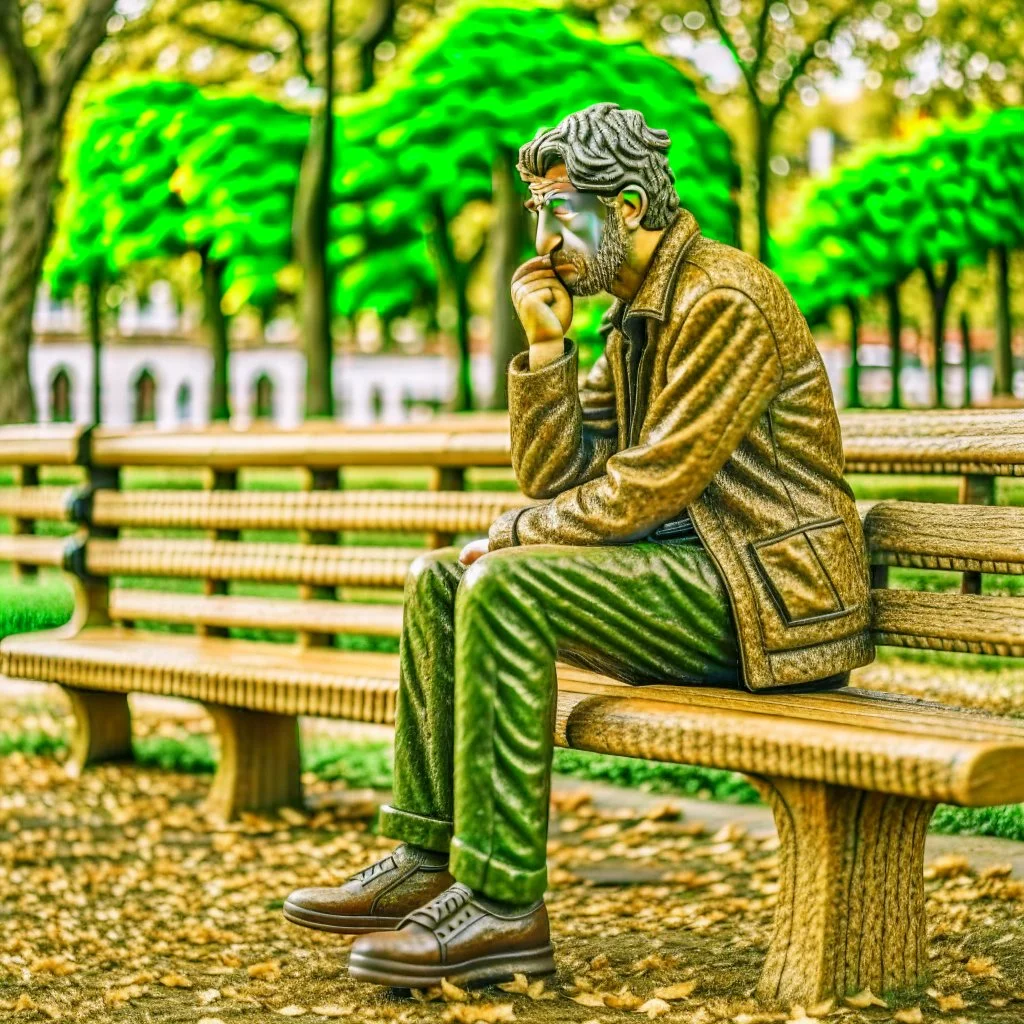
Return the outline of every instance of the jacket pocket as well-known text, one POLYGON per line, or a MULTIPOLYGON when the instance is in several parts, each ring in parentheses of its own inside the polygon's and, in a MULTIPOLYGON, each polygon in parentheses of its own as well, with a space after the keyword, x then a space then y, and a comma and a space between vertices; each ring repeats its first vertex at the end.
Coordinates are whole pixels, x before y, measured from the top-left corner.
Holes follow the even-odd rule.
POLYGON ((854 574, 859 571, 859 563, 845 523, 841 517, 800 527, 750 545, 755 564, 785 622, 789 625, 799 625, 848 614, 858 602, 858 589, 854 574))

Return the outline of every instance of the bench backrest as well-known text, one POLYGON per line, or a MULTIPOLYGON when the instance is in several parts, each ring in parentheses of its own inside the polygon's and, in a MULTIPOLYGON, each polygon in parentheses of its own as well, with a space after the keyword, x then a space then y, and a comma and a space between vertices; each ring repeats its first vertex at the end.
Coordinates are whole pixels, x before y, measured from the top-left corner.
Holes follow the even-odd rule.
MULTIPOLYGON (((462 491, 468 467, 508 465, 508 440, 493 416, 482 430, 460 418, 389 432, 316 426, 298 431, 211 429, 178 433, 131 431, 22 430, 0 429, 0 460, 27 465, 45 456, 58 466, 86 462, 91 481, 86 489, 28 483, 0 490, 0 515, 12 516, 17 532, 0 538, 0 558, 28 564, 69 565, 95 580, 137 578, 109 592, 94 589, 114 621, 171 623, 215 634, 232 628, 294 631, 308 643, 330 642, 330 634, 396 635, 400 627, 400 605, 356 602, 369 587, 396 595, 425 538, 428 547, 441 546, 460 534, 482 534, 498 514, 527 500, 512 491, 462 491), (430 469, 429 491, 339 490, 340 474, 349 466, 418 466, 430 469), (204 490, 121 489, 121 471, 136 466, 205 468, 204 490), (303 491, 237 491, 240 471, 255 467, 302 468, 303 491), (66 538, 35 536, 30 531, 39 519, 87 524, 89 543, 70 547, 66 538), (351 542, 372 533, 401 534, 384 546, 351 542), (163 580, 200 580, 199 593, 189 591, 163 580)), ((866 528, 873 563, 878 642, 897 646, 1016 654, 1016 598, 980 594, 982 573, 1021 574, 1021 540, 1015 508, 966 509, 885 501, 867 511, 866 528), (886 567, 943 569, 962 573, 962 594, 921 594, 886 587, 886 567), (950 558, 944 532, 978 539, 976 555, 1003 537, 999 558, 950 558)), ((958 413, 885 413, 844 418, 845 440, 853 468, 910 465, 891 458, 898 445, 930 466, 986 472, 968 474, 960 498, 983 503, 993 500, 986 488, 997 476, 1024 473, 1024 413, 970 411, 958 413), (926 460, 938 454, 963 458, 955 464, 926 460), (897 441, 891 433, 898 428, 917 431, 897 441)))
POLYGON ((878 645, 1024 658, 1024 598, 1017 596, 1015 582, 1024 575, 1024 507, 950 505, 884 500, 865 510, 864 528, 872 569, 873 626, 878 645), (961 575, 960 592, 937 592, 890 587, 892 570, 938 571, 961 575), (983 593, 985 576, 1006 576, 1009 593, 983 593))

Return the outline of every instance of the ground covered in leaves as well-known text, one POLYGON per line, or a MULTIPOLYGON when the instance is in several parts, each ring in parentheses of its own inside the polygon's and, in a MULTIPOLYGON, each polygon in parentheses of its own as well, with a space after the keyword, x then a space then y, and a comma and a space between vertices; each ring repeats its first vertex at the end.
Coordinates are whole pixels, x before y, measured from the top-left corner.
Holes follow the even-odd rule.
POLYGON ((977 875, 963 858, 947 857, 929 867, 929 912, 934 981, 929 993, 916 999, 880 1000, 868 993, 840 1003, 765 1015, 750 998, 769 930, 777 877, 777 841, 727 826, 711 835, 670 802, 644 809, 595 807, 584 789, 556 797, 550 855, 553 888, 549 896, 559 973, 541 985, 520 983, 470 994, 448 986, 443 991, 401 995, 350 982, 345 971, 348 940, 290 926, 280 917, 283 898, 295 886, 332 883, 381 855, 391 844, 372 835, 373 796, 309 777, 310 810, 216 826, 200 812, 210 778, 128 766, 102 766, 71 782, 55 759, 16 753, 0 758, 0 1021, 220 1022, 347 1019, 360 1022, 643 1021, 752 1024, 788 1020, 1010 1023, 1024 1019, 1024 884, 997 866, 977 875))

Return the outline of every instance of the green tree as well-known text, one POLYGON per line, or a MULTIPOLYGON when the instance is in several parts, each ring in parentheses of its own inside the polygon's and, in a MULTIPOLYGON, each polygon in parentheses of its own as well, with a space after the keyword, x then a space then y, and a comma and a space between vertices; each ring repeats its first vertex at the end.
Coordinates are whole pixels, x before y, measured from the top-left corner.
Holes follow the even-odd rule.
POLYGON ((28 353, 32 335, 32 312, 53 223, 53 206, 58 184, 65 118, 74 89, 106 33, 115 0, 83 0, 75 17, 66 19, 62 36, 47 47, 33 15, 16 0, 0 0, 0 62, 10 77, 16 99, 20 130, 18 163, 0 243, 0 376, 5 382, 0 392, 0 423, 34 418, 34 406, 28 374, 28 353))
POLYGON ((174 156, 176 165, 168 186, 184 207, 182 230, 185 244, 202 258, 204 313, 213 343, 213 419, 228 419, 228 335, 230 318, 248 304, 267 312, 279 298, 278 274, 291 261, 292 243, 290 227, 302 155, 309 136, 309 120, 254 96, 205 96, 196 109, 202 130, 190 124, 191 141, 174 156))
POLYGON ((145 241, 138 237, 139 222, 126 217, 125 204, 139 202, 134 180, 139 168, 130 162, 139 154, 128 143, 138 129, 171 110, 194 101, 195 89, 179 83, 153 82, 121 89, 96 91, 78 119, 65 170, 68 187, 59 206, 56 235, 46 263, 47 277, 56 296, 71 295, 76 285, 84 286, 89 337, 93 354, 93 410, 98 422, 100 412, 102 317, 107 289, 134 258, 126 255, 125 244, 136 254, 141 244, 147 256, 168 256, 180 251, 173 222, 173 210, 154 215, 154 211, 170 205, 158 188, 146 210, 154 219, 142 225, 145 241))
MULTIPOLYGON (((1024 243, 1024 110, 1014 108, 951 125, 936 125, 917 138, 899 145, 867 150, 822 183, 812 185, 777 254, 780 273, 789 281, 809 321, 822 318, 833 306, 846 305, 882 293, 888 301, 894 375, 893 405, 898 405, 899 333, 900 326, 899 287, 912 272, 922 272, 930 294, 936 405, 944 405, 942 350, 950 292, 962 265, 984 261, 991 250, 1004 254, 1024 243)), ((999 336, 996 354, 996 394, 1010 394, 1011 378, 1008 277, 997 259, 997 284, 999 336)))
POLYGON ((98 282, 98 289, 134 264, 197 253, 204 313, 213 359, 212 418, 228 418, 228 339, 230 318, 246 305, 268 310, 278 298, 278 275, 291 259, 291 216, 301 157, 309 132, 308 119, 253 96, 213 96, 185 84, 153 82, 104 93, 88 111, 69 166, 70 190, 62 211, 58 240, 51 262, 53 280, 66 291, 70 281, 98 282))
MULTIPOLYGON (((669 153, 678 189, 708 235, 734 241, 737 211, 734 196, 740 180, 727 135, 715 122, 688 76, 638 45, 607 43, 590 27, 549 8, 528 8, 486 4, 469 7, 421 34, 408 51, 401 67, 359 101, 341 107, 335 189, 342 207, 362 206, 366 216, 339 215, 342 231, 334 249, 343 275, 366 282, 365 306, 375 305, 374 288, 392 284, 356 267, 383 249, 382 239, 393 245, 416 245, 425 233, 443 287, 451 287, 457 314, 455 329, 460 359, 456 406, 467 409, 473 403, 469 368, 469 283, 483 257, 484 247, 460 229, 463 212, 473 203, 494 201, 495 163, 510 180, 519 146, 572 111, 603 100, 643 109, 651 125, 667 129, 675 141, 669 153)), ((505 201, 500 215, 521 218, 521 204, 505 201)), ((521 229, 514 232, 520 254, 525 240, 521 229)))

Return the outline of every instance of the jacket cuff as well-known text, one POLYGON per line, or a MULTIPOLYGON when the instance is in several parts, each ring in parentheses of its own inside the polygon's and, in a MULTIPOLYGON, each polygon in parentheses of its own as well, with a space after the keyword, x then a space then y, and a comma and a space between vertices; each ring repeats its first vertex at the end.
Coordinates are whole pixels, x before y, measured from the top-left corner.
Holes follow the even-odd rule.
POLYGON ((567 395, 575 396, 578 392, 578 350, 572 339, 565 339, 565 350, 562 356, 535 371, 529 368, 529 352, 518 353, 509 365, 508 382, 510 414, 514 425, 519 402, 530 407, 563 401, 567 395))
POLYGON ((502 513, 492 524, 488 532, 489 550, 492 551, 521 545, 517 529, 519 518, 532 506, 526 506, 502 513))

